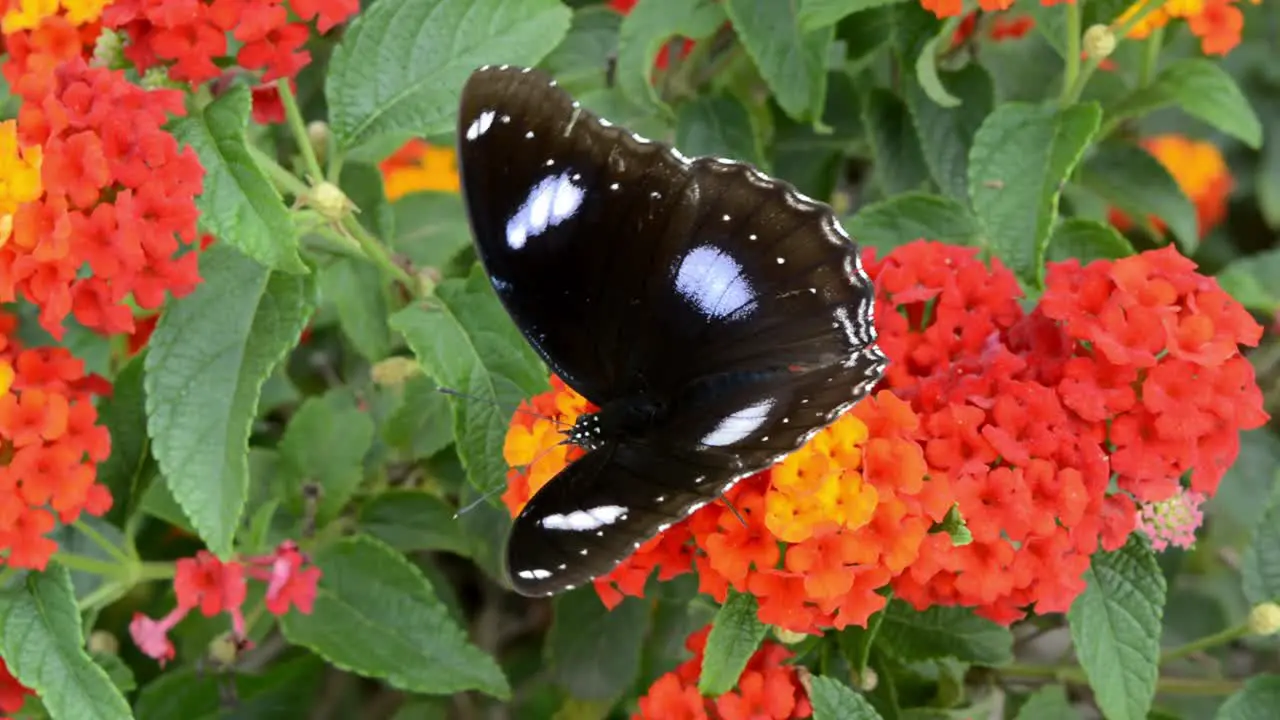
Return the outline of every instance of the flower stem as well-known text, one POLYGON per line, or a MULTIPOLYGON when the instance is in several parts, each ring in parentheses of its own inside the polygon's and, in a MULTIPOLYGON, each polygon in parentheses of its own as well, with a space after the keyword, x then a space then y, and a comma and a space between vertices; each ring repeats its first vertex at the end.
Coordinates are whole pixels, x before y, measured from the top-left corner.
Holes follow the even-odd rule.
POLYGON ((414 297, 421 295, 419 284, 406 270, 395 263, 380 242, 369 233, 354 215, 349 214, 342 220, 342 226, 357 242, 361 249, 374 264, 385 274, 404 285, 414 297))
POLYGON ((309 139, 302 116, 288 79, 284 78, 277 81, 277 85, 286 116, 288 124, 301 153, 305 168, 312 182, 321 182, 325 177, 309 139))
POLYGON ((53 555, 52 559, 71 570, 85 572, 110 578, 116 580, 120 580, 128 576, 129 572, 127 563, 118 563, 59 550, 53 555))
POLYGON ((1161 27, 1155 29, 1145 41, 1144 50, 1138 72, 1137 85, 1140 88, 1146 87, 1150 82, 1158 66, 1160 52, 1163 46, 1165 28, 1161 27))
POLYGON ((74 524, 75 528, 95 544, 122 564, 127 564, 133 562, 134 558, 105 537, 90 525, 82 520, 77 520, 74 524))
MULTIPOLYGON (((1004 679, 1049 680, 1072 685, 1088 686, 1088 680, 1081 668, 1072 666, 1030 665, 1013 664, 992 669, 1004 679)), ((1242 683, 1234 680, 1192 678, 1162 677, 1157 679, 1156 688, 1158 693, 1182 695, 1213 696, 1231 695, 1242 687, 1242 683)))
POLYGON ((1248 635, 1249 629, 1247 624, 1243 623, 1238 625, 1198 639, 1164 652, 1160 658, 1160 663, 1164 664, 1175 660, 1184 658, 1199 652, 1219 646, 1248 635))
POLYGON ((1066 64, 1059 106, 1065 108, 1075 103, 1080 91, 1077 88, 1081 75, 1081 45, 1083 32, 1081 3, 1077 1, 1066 3, 1067 20, 1066 25, 1066 64))

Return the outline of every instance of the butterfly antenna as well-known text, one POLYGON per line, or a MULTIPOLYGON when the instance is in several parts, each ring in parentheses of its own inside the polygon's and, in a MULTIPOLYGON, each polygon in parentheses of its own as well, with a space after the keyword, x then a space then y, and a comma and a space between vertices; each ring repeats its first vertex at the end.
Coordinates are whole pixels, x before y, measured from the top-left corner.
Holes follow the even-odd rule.
POLYGON ((487 491, 482 495, 454 513, 453 518, 455 521, 462 515, 472 510, 488 500, 500 491, 501 487, 495 487, 487 491))
MULTIPOLYGON (((502 409, 502 405, 494 400, 464 393, 442 386, 437 386, 436 391, 442 394, 493 405, 502 409)), ((570 425, 556 417, 546 415, 532 411, 522 407, 518 407, 513 411, 515 412, 540 419, 546 420, 562 427, 567 427, 570 425)))
POLYGON ((720 499, 730 510, 742 524, 745 529, 749 527, 747 522, 738 510, 728 499, 726 495, 721 495, 720 499))

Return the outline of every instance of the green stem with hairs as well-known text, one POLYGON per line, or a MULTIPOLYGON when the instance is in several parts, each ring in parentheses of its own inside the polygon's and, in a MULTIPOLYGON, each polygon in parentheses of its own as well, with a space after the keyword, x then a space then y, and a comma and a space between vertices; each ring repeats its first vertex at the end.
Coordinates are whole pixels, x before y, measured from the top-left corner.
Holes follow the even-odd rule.
POLYGON ((287 122, 299 148, 306 171, 313 183, 321 182, 325 177, 309 139, 302 116, 288 79, 284 78, 277 81, 277 85, 286 116, 287 122))
POLYGON ((1249 627, 1245 622, 1238 625, 1198 639, 1164 652, 1160 658, 1160 663, 1164 664, 1176 660, 1231 642, 1245 636, 1249 633, 1249 627))
POLYGON ((1083 86, 1080 82, 1082 61, 1081 56, 1081 45, 1083 32, 1082 25, 1082 11, 1079 2, 1068 2, 1066 6, 1067 19, 1066 26, 1066 64, 1061 95, 1059 101, 1059 106, 1065 108, 1075 103, 1083 86))
MULTIPOLYGON (((1010 680, 1038 680, 1053 681, 1069 685, 1088 686, 1090 682, 1081 668, 1073 666, 1013 664, 993 669, 1000 677, 1010 680)), ((1161 677, 1156 681, 1156 692, 1175 695, 1212 696, 1226 696, 1238 691, 1243 685, 1241 681, 1193 678, 1161 677)))

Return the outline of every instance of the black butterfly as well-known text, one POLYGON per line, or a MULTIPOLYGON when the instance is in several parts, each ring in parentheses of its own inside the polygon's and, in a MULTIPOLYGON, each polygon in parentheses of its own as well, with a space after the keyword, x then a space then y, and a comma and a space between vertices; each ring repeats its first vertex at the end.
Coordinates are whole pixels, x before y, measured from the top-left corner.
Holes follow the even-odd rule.
POLYGON ((857 250, 828 207, 747 165, 715 158, 687 158, 673 148, 626 131, 585 110, 547 76, 527 68, 486 66, 473 74, 462 92, 458 130, 461 180, 478 253, 503 304, 524 335, 556 374, 601 410, 578 418, 567 439, 589 451, 539 490, 515 520, 507 545, 507 568, 514 590, 530 596, 555 594, 607 573, 648 539, 720 496, 740 479, 776 463, 867 395, 883 374, 885 359, 875 346, 872 285, 859 264, 857 250))

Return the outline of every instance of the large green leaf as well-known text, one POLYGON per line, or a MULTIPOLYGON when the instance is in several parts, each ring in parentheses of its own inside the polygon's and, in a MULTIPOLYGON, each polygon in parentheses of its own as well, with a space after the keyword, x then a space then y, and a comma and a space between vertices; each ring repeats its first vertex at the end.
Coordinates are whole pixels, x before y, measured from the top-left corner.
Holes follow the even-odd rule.
POLYGON ((1103 714, 1110 720, 1145 720, 1156 690, 1162 614, 1166 595, 1166 581, 1148 544, 1135 533, 1125 546, 1114 552, 1095 554, 1086 573, 1087 587, 1070 608, 1068 619, 1079 663, 1083 668, 1103 714))
POLYGON ((805 32, 799 28, 796 3, 771 0, 725 0, 725 9, 747 53, 753 60, 761 76, 772 91, 775 102, 791 117, 799 121, 820 121, 827 91, 826 62, 834 36, 834 28, 825 25, 805 32))
POLYGON ((1117 141, 1110 141, 1101 144, 1081 165, 1077 174, 1079 183, 1129 215, 1136 222, 1145 224, 1148 216, 1154 215, 1164 221, 1172 232, 1184 254, 1192 255, 1200 242, 1196 209, 1164 166, 1149 153, 1136 145, 1117 141))
POLYGON ((801 31, 809 31, 819 29, 825 26, 834 25, 849 15, 868 9, 904 1, 906 0, 799 0, 798 25, 801 31))
POLYGON ((678 108, 675 145, 690 156, 712 156, 733 159, 749 163, 766 170, 761 144, 752 125, 751 117, 741 102, 730 96, 703 96, 683 104, 678 108))
POLYGON ((919 136, 912 125, 909 111, 905 103, 896 95, 882 88, 874 88, 868 93, 863 110, 863 119, 874 156, 874 176, 885 195, 892 196, 922 189, 929 183, 930 173, 924 158, 919 136))
POLYGON ((1239 302, 1249 308, 1261 313, 1272 313, 1280 303, 1280 288, 1275 279, 1280 276, 1280 248, 1273 248, 1232 261, 1216 275, 1222 287, 1227 291, 1239 302))
MULTIPOLYGON (((645 108, 653 106, 665 107, 649 80, 659 50, 673 37, 701 40, 712 35, 725 22, 725 11, 721 4, 713 0, 639 0, 626 15, 621 24, 618 46, 616 77, 618 87, 624 97, 633 105, 645 108)), ((624 122, 621 117, 609 115, 614 122, 624 122)), ((582 98, 585 107, 589 104, 582 98)))
POLYGON ((1008 628, 978 616, 970 608, 935 606, 922 612, 914 610, 908 603, 893 599, 886 608, 877 639, 878 645, 901 660, 914 661, 951 657, 965 662, 994 666, 1005 664, 1012 661, 1013 636, 1008 628))
POLYGON ((339 258, 318 273, 318 284, 322 297, 331 302, 337 314, 340 328, 357 352, 370 361, 379 361, 391 353, 391 334, 387 324, 388 308, 386 283, 379 270, 369 262, 352 258, 339 258))
POLYGON ((556 598, 554 620, 547 638, 546 651, 554 681, 574 698, 581 700, 604 701, 616 699, 634 684, 639 673, 643 643, 649 629, 651 604, 648 600, 628 598, 612 610, 605 607, 590 584, 556 598))
POLYGON ((274 273, 230 247, 217 243, 200 256, 203 281, 193 294, 174 302, 162 317, 150 341, 145 380, 148 431, 152 439, 152 450, 171 493, 211 550, 222 556, 230 555, 234 531, 240 519, 248 491, 248 440, 262 385, 274 367, 296 343, 312 311, 314 291, 309 277, 274 273))
POLYGON ((1047 259, 1051 261, 1059 261, 1074 258, 1085 264, 1098 259, 1117 259, 1136 254, 1132 244, 1112 226, 1095 220, 1080 218, 1068 218, 1055 229, 1049 245, 1047 259))
POLYGON ((1280 675, 1269 674, 1256 676, 1248 680, 1244 688, 1227 699, 1219 708, 1213 720, 1273 720, 1280 705, 1280 675))
POLYGON ((299 708, 314 701, 327 676, 324 664, 315 655, 305 655, 296 659, 275 663, 255 674, 227 673, 210 673, 198 667, 170 669, 161 674, 140 691, 134 710, 137 720, 225 720, 228 716, 226 704, 227 685, 235 688, 235 717, 256 720, 297 720, 299 708))
POLYGON ((298 234, 280 195, 271 184, 250 153, 247 143, 246 130, 251 108, 251 95, 247 86, 239 84, 194 115, 174 120, 172 132, 179 141, 193 146, 206 172, 202 194, 197 198, 200 228, 270 268, 293 273, 306 273, 307 269, 298 254, 298 234))
POLYGON ((98 479, 111 493, 113 505, 104 519, 121 528, 138 508, 147 489, 157 473, 157 464, 151 455, 150 440, 147 433, 144 380, 145 354, 135 357, 122 368, 114 379, 111 396, 103 399, 99 411, 99 422, 109 430, 111 441, 111 455, 98 467, 98 479))
POLYGON ((455 436, 458 450, 471 483, 483 493, 504 485, 507 468, 502 451, 511 416, 520 401, 548 388, 547 375, 540 360, 520 335, 493 292, 483 270, 477 265, 467 280, 447 280, 437 287, 435 297, 404 309, 391 318, 392 327, 403 334, 425 370, 442 385, 469 397, 452 398, 455 436))
POLYGON ((813 720, 880 720, 881 716, 866 698, 848 686, 830 677, 811 676, 808 680, 809 699, 813 706, 813 720))
POLYGON ((1071 707, 1064 688, 1060 685, 1049 685, 1042 688, 1030 696, 1020 708, 1014 720, 1079 720, 1081 715, 1071 707))
POLYGON ((320 549, 313 560, 322 573, 312 613, 291 612, 281 619, 282 633, 291 642, 309 649, 336 666, 361 675, 382 679, 395 688, 423 694, 450 694, 475 689, 504 700, 510 697, 510 686, 494 659, 470 643, 418 568, 388 546, 368 536, 348 537, 320 549))
POLYGON ((969 159, 969 192, 974 210, 984 227, 988 247, 1022 278, 1038 285, 1043 275, 1043 261, 1057 214, 1062 185, 1078 163, 1099 125, 1101 112, 1094 103, 1079 104, 1062 110, 1026 103, 1005 103, 988 116, 975 136, 969 159))
POLYGON ((758 618, 758 604, 754 594, 733 592, 727 599, 713 621, 704 653, 698 689, 703 695, 718 696, 730 690, 736 685, 752 655, 757 651, 767 631, 767 627, 758 618))
POLYGON ((319 489, 319 501, 315 520, 322 526, 337 516, 362 482, 364 475, 364 458, 373 445, 374 425, 368 414, 357 407, 356 398, 349 388, 335 388, 324 395, 308 397, 292 416, 278 445, 279 457, 277 475, 287 495, 283 499, 291 504, 294 511, 301 514, 308 484, 319 489))
POLYGON ((129 720, 132 716, 128 704, 105 671, 91 659, 85 648, 81 621, 69 573, 55 562, 42 573, 29 572, 23 579, 0 592, 0 650, 7 668, 20 683, 37 693, 53 720, 129 720))
POLYGON ((361 507, 358 519, 359 527, 365 532, 378 538, 400 552, 442 550, 465 556, 470 554, 470 541, 463 532, 453 506, 436 496, 417 490, 392 490, 378 494, 361 507))
POLYGON ((346 150, 376 141, 381 146, 394 146, 413 136, 437 135, 452 132, 459 93, 468 75, 483 64, 535 65, 561 41, 569 27, 571 12, 556 0, 381 0, 362 12, 345 32, 332 57, 325 86, 331 126, 337 146, 346 150))
POLYGON ((1241 566, 1244 594, 1248 601, 1254 605, 1266 602, 1280 602, 1280 478, 1273 487, 1265 513, 1255 529, 1249 544, 1242 557, 1241 566))
POLYGON ((942 74, 940 81, 965 100, 956 107, 943 107, 929 97, 914 78, 908 77, 905 99, 918 135, 924 159, 935 181, 944 193, 967 206, 969 202, 968 185, 969 152, 974 136, 994 105, 994 88, 989 74, 979 64, 970 64, 960 71, 942 74))
POLYGON ((1194 58, 1175 61, 1161 71, 1151 83, 1135 91, 1117 103, 1107 108, 1107 121, 1110 126, 1127 118, 1138 117, 1162 107, 1177 105, 1185 112, 1240 140, 1255 149, 1262 145, 1263 134, 1260 120, 1234 80, 1220 64, 1206 59, 1194 58))
POLYGON ((877 248, 883 253, 918 239, 932 240, 954 245, 976 245, 981 241, 982 232, 977 220, 962 204, 951 198, 923 193, 905 193, 863 208, 842 222, 848 233, 859 245, 877 248))

